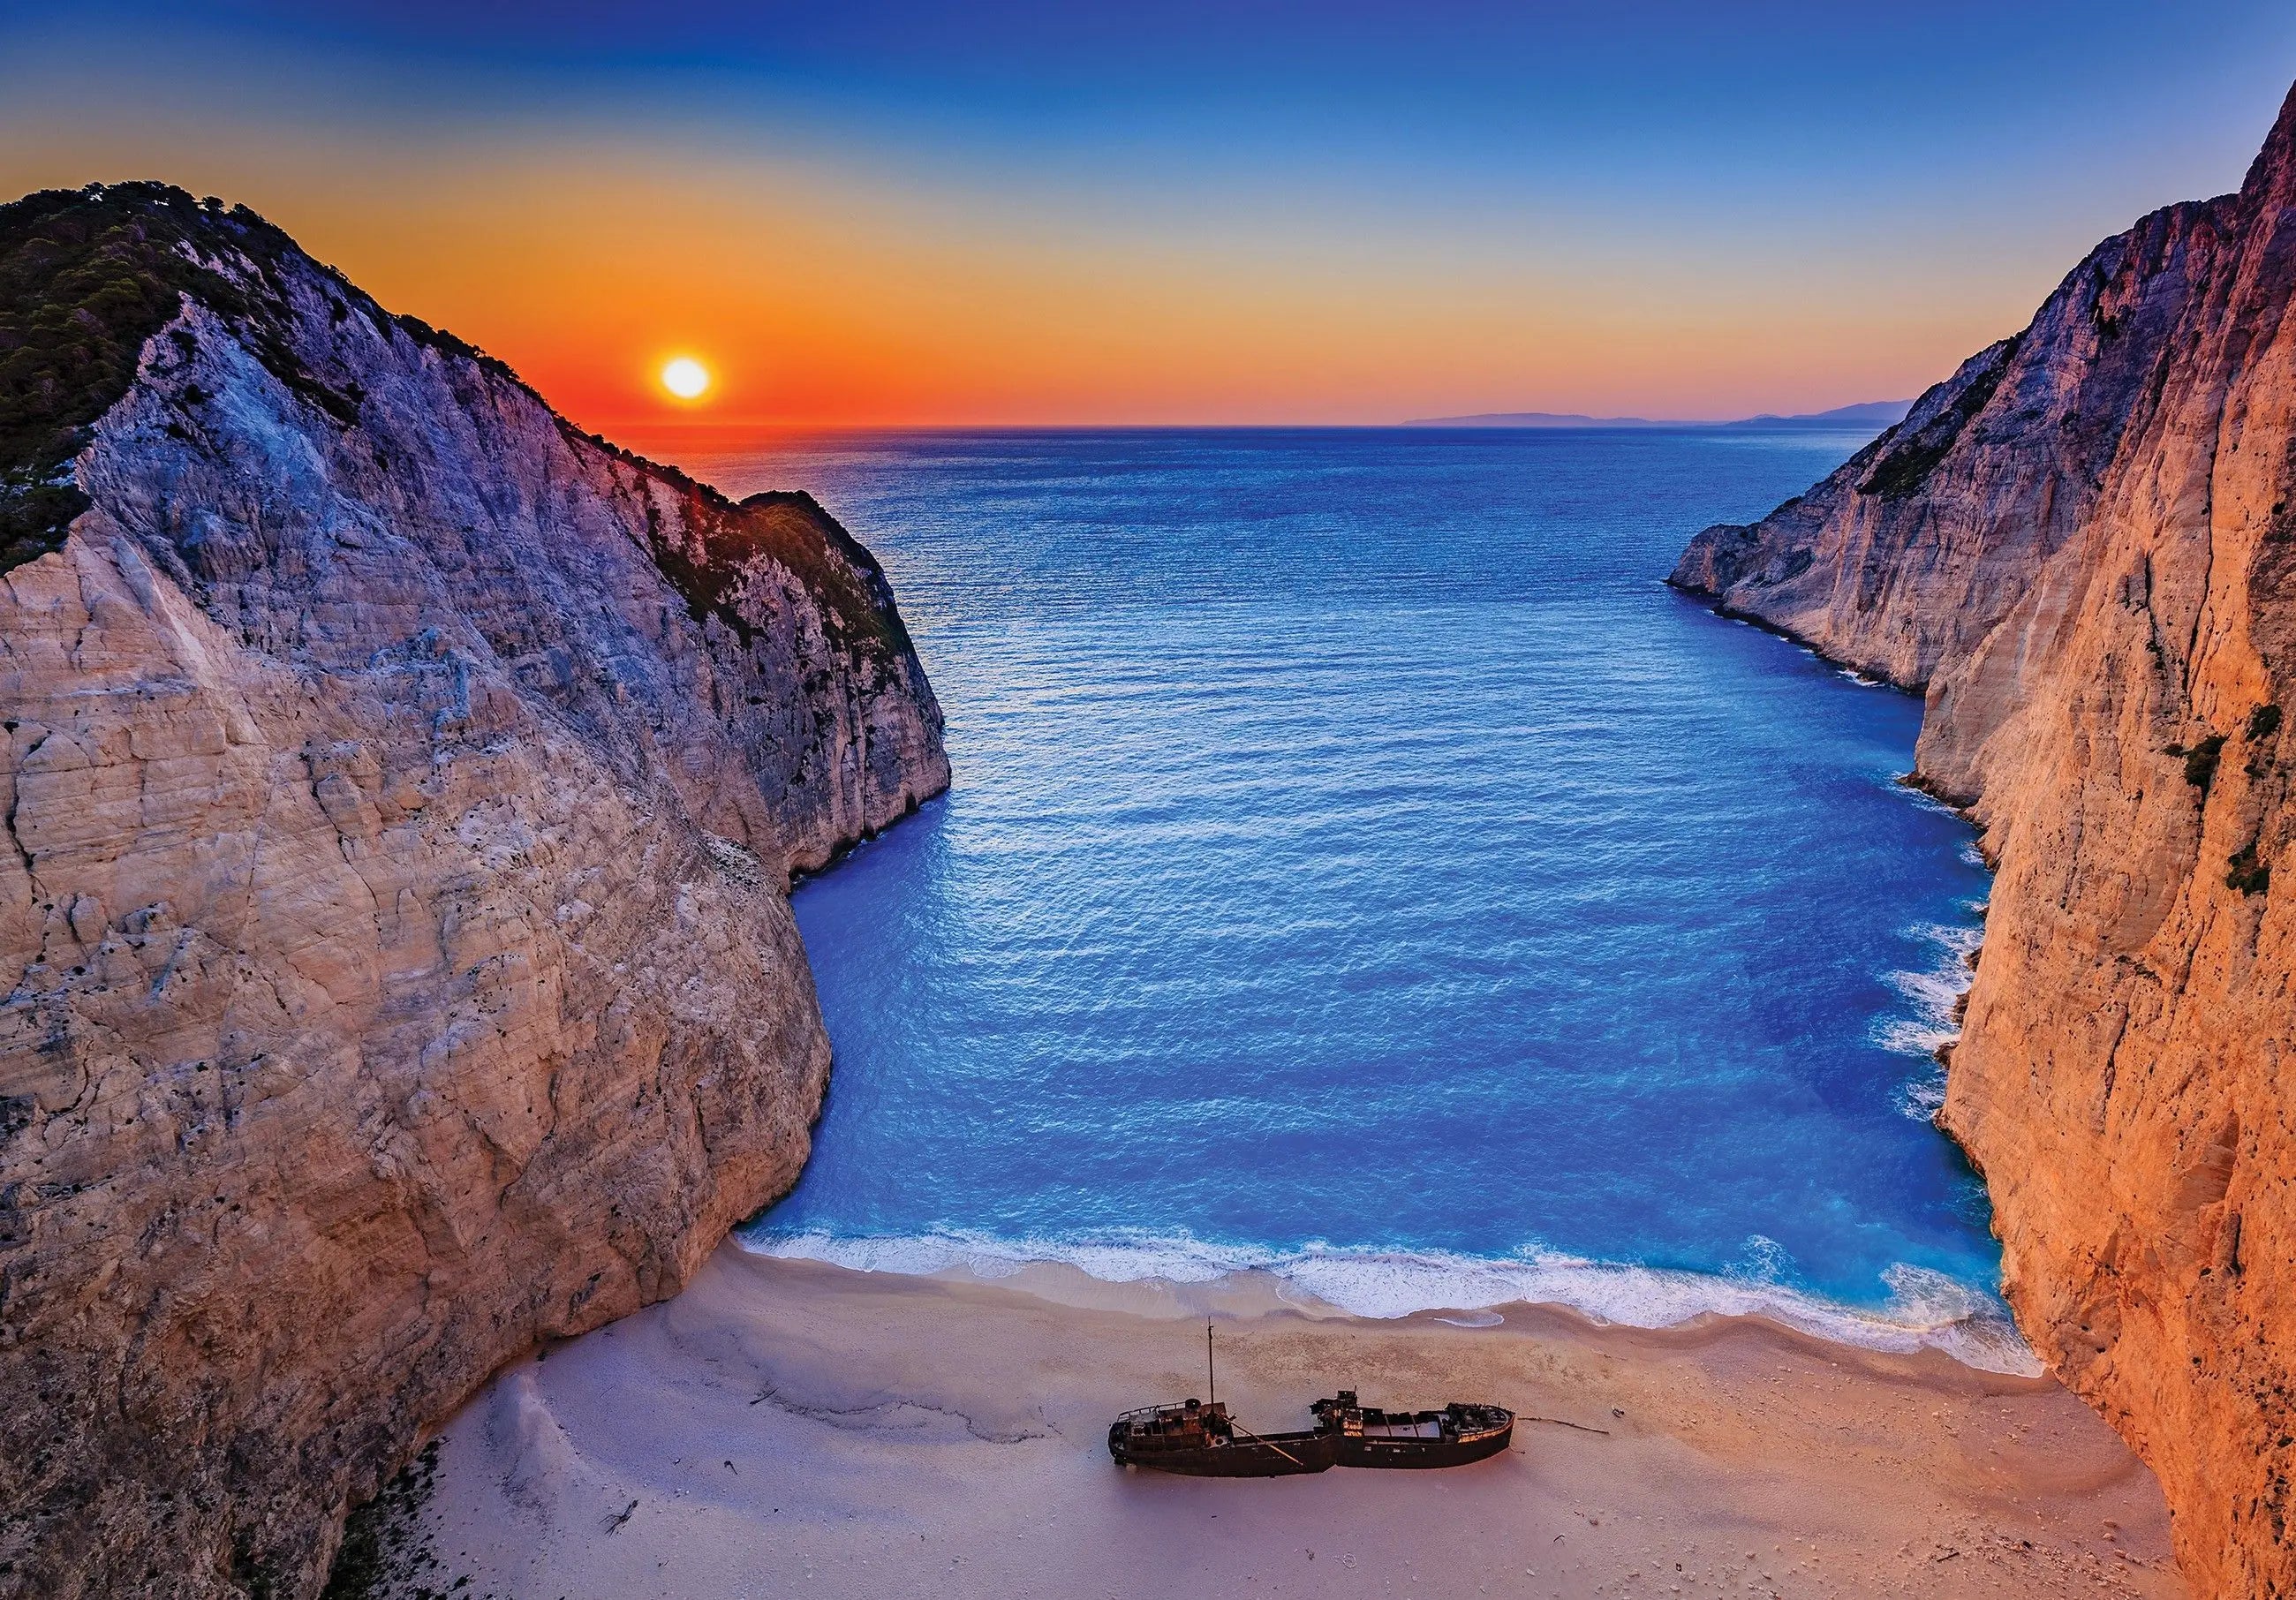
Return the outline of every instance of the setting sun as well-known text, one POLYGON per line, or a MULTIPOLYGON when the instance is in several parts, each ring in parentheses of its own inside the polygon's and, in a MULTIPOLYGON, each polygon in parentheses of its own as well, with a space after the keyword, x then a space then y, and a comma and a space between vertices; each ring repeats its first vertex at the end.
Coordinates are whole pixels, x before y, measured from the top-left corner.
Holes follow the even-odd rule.
POLYGON ((670 394, 681 399, 692 400, 701 398, 711 385, 711 374, 700 362, 691 357, 681 357, 670 360, 660 372, 660 382, 670 394))

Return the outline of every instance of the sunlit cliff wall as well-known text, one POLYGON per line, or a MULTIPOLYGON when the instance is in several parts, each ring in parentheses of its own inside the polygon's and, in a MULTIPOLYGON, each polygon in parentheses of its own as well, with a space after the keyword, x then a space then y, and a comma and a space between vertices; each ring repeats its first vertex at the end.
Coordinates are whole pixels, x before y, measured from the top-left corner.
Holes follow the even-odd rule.
POLYGON ((2237 194, 2161 211, 2096 249, 2016 337, 1980 354, 1843 470, 1754 526, 1710 528, 1692 542, 1671 581, 1927 694, 1917 778, 1972 808, 1999 871, 1941 1121, 1985 1171, 2005 1251, 2006 1290, 2028 1335, 2061 1375, 2110 1418, 2158 1473, 2175 1512, 2180 1560, 2200 1592, 2233 1600, 2296 1594, 2296 872, 2289 793, 2295 753, 2296 598, 2296 96, 2237 194))
POLYGON ((504 1359, 674 1292, 729 1227, 794 1181, 830 1059, 786 883, 947 785, 939 711, 876 562, 805 496, 735 503, 574 431, 497 362, 381 308, 258 220, 149 185, 31 199, 0 211, 0 1592, 48 1596, 310 1595, 323 1579, 344 1512, 504 1359))

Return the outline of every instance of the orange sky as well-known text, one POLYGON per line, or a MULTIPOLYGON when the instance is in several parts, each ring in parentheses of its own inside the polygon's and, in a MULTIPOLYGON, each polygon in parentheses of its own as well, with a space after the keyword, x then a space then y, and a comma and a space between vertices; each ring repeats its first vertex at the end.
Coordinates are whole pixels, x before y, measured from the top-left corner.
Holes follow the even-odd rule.
MULTIPOLYGON (((1189 234, 1150 221, 1128 228, 947 201, 807 170, 707 169, 604 152, 499 151, 399 176, 338 152, 221 146, 164 163, 169 179, 254 205, 386 303, 451 330, 504 358, 576 421, 610 429, 672 421, 783 425, 1223 422, 1385 422, 1422 415, 1514 407, 1728 416, 1910 394, 2006 328, 2001 299, 1898 283, 1877 316, 1875 284, 1701 283, 1695 269, 1614 261, 1595 273, 1453 247, 1409 250, 1313 237, 1250 242, 1221 226, 1189 234), (677 353, 703 359, 716 381, 707 406, 678 407, 659 388, 661 364, 677 353)), ((90 160, 86 139, 68 152, 16 149, 0 160, 0 179, 13 190, 142 170, 128 151, 90 160)))
POLYGON ((1136 101, 1028 114, 938 102, 947 85, 823 109, 808 99, 814 70, 758 83, 663 70, 630 87, 619 61, 537 78, 365 46, 142 31, 97 37, 57 22, 0 63, 0 190, 149 176, 254 206, 380 298, 502 356, 576 421, 615 433, 700 419, 744 426, 1379 422, 1499 409, 1717 418, 1913 396, 1982 344, 2014 330, 2082 250, 2150 204, 2229 186, 2269 118, 2279 68, 2258 64, 2227 103, 2211 78, 2175 103, 2103 151, 2084 122, 1920 127, 1923 144, 1847 122, 1842 100, 1799 107, 1715 94, 1696 126, 1646 135, 1630 105, 1606 126, 1599 99, 1531 129, 1504 124, 1510 88, 1471 118, 1436 94, 1408 119, 1379 107, 1227 105, 1199 118, 1136 101), (671 354, 701 357, 718 380, 704 406, 677 406, 657 382, 671 354), (115 80, 99 92, 83 78, 93 60, 115 80))

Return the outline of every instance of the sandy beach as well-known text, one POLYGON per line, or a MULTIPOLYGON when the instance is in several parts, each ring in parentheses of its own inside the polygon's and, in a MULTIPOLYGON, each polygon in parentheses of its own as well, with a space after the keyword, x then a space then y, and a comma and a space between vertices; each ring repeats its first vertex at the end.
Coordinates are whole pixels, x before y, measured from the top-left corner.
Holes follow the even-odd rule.
POLYGON ((1459 1326, 1431 1316, 1374 1322, 1283 1302, 1269 1281, 1246 1276, 1203 1286, 1110 1285, 1053 1267, 995 1282, 893 1276, 752 1255, 727 1244, 679 1298, 515 1365, 465 1407, 445 1431, 424 1523, 439 1564, 425 1581, 517 1600, 911 1596, 1124 1596, 1170 1593, 1287 1596, 2182 1596, 2158 1486, 2100 1419, 2053 1382, 1977 1372, 1940 1355, 1864 1352, 1742 1317, 1658 1332, 1594 1325, 1556 1308, 1509 1306, 1492 1326, 1459 1326), (1476 1466, 1430 1474, 1347 1472, 1263 1481, 1198 1481, 1113 1467, 1104 1449, 1106 1423, 1124 1406, 1202 1392, 1202 1315, 1218 1325, 1221 1398, 1260 1427, 1303 1426, 1309 1400, 1345 1385, 1374 1404, 1489 1399, 1522 1413, 1512 1453, 1476 1466))

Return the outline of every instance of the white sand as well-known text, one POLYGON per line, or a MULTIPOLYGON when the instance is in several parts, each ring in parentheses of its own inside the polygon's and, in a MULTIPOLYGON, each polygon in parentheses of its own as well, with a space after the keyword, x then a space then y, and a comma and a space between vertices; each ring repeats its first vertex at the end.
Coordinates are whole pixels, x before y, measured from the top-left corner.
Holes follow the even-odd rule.
POLYGON ((1302 1312, 1250 1277, 1190 1290, 1104 1284, 1050 1267, 998 1284, 903 1277, 752 1256, 725 1247, 682 1297, 509 1369, 449 1425, 430 1518, 447 1576, 516 1600, 746 1596, 2181 1596, 2157 1485, 2098 1418, 2054 1383, 1976 1372, 1940 1356, 1865 1353, 1743 1318, 1658 1333, 1599 1326, 1554 1308, 1506 1307, 1502 1326, 1468 1330, 1425 1316, 1387 1323, 1302 1312), (1260 1481, 1195 1481, 1115 1468, 1104 1451, 1107 1422, 1125 1406, 1203 1392, 1201 1307, 1220 1319, 1220 1392, 1247 1424, 1303 1427, 1308 1400, 1345 1386, 1377 1405, 1484 1399, 1606 1432, 1524 1421, 1511 1454, 1472 1467, 1421 1474, 1349 1471, 1260 1481))

